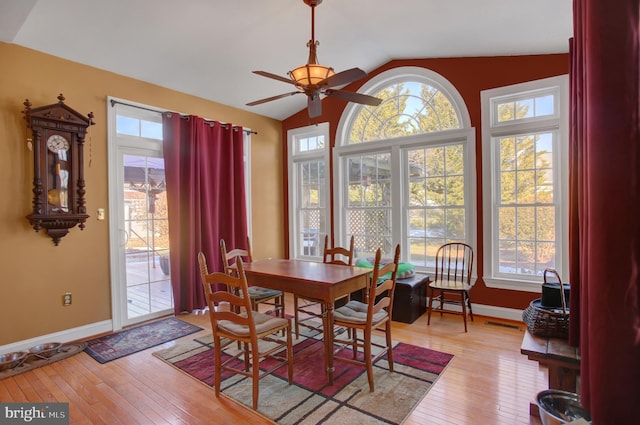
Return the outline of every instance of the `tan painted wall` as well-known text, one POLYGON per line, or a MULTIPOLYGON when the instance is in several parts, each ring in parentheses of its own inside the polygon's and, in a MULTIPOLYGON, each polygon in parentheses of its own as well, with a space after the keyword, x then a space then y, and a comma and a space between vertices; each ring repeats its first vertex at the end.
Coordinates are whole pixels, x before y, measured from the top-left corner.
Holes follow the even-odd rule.
POLYGON ((107 95, 158 107, 249 127, 259 134, 252 136, 252 178, 253 230, 252 247, 256 258, 284 256, 282 175, 282 127, 279 121, 202 99, 9 44, 0 43, 0 146, 2 150, 0 157, 0 307, 0 346, 111 319, 108 216, 106 221, 96 221, 97 208, 108 208, 107 159, 107 95), (59 92, 64 94, 67 105, 82 114, 94 112, 96 125, 91 127, 85 150, 85 174, 89 219, 83 232, 74 227, 56 248, 45 232, 35 233, 24 216, 31 212, 33 167, 31 151, 27 150, 25 121, 21 112, 26 98, 36 107, 54 103, 59 92), (64 292, 73 292, 73 306, 62 307, 61 299, 64 292))

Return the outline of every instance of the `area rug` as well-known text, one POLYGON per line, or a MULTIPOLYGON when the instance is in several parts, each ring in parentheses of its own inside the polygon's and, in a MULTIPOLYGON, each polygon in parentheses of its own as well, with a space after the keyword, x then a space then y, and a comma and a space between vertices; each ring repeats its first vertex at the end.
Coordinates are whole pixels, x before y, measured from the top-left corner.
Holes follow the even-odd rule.
POLYGON ((31 354, 27 356, 23 363, 13 368, 1 371, 0 372, 0 380, 14 376, 40 367, 45 366, 72 356, 83 351, 86 348, 87 344, 83 342, 77 343, 65 343, 54 354, 49 357, 42 357, 35 354, 31 354))
MULTIPOLYGON (((328 423, 333 424, 401 424, 424 397, 452 359, 452 355, 404 343, 396 343, 393 348, 394 362, 394 373, 389 373, 386 355, 374 364, 374 376, 375 392, 370 392, 365 368, 341 362, 335 362, 334 385, 329 385, 323 369, 324 361, 323 343, 316 334, 294 341, 294 385, 288 385, 285 366, 279 369, 273 375, 269 375, 260 380, 260 391, 258 413, 281 425, 296 424, 302 425, 328 423)), ((214 356, 211 334, 193 340, 179 343, 172 347, 152 354, 208 386, 213 386, 214 356)), ((251 380, 242 376, 222 373, 222 394, 251 409, 252 403, 251 380)), ((231 344, 228 350, 237 350, 236 344, 231 344)), ((346 357, 351 351, 344 350, 346 357)))
POLYGON ((87 347, 85 350, 88 354, 100 363, 104 363, 141 351, 164 343, 202 330, 202 328, 173 317, 138 326, 100 337, 87 341, 87 347))

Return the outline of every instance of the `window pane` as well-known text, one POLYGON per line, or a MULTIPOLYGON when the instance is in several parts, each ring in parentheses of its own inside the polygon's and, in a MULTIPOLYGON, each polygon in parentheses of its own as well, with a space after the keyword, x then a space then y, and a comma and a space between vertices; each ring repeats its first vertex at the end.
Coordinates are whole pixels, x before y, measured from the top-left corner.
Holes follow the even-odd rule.
POLYGON ((554 95, 545 95, 547 96, 535 97, 535 116, 539 116, 552 115, 555 113, 554 108, 554 95))
POLYGON ((503 207, 499 209, 499 239, 503 240, 507 239, 514 240, 516 239, 516 207, 503 207))
POLYGON ((116 129, 117 133, 127 135, 136 136, 140 136, 139 125, 139 120, 137 119, 124 116, 120 115, 116 115, 116 129))
POLYGON ((535 202, 535 171, 518 171, 516 174, 517 200, 518 203, 531 203, 535 202))
POLYGON ((501 203, 506 204, 510 204, 515 202, 516 198, 516 172, 502 172, 501 175, 500 189, 501 199, 501 203))
POLYGON ((461 206, 465 204, 464 193, 464 180, 463 176, 456 176, 452 177, 448 177, 446 180, 446 205, 451 206, 461 206))
POLYGON ((518 240, 535 240, 535 207, 521 207, 516 209, 517 237, 518 240))
POLYGON ((552 205, 547 207, 536 207, 537 240, 553 241, 556 230, 555 227, 555 209, 552 205))
POLYGON ((527 136, 525 137, 518 137, 516 140, 516 165, 517 169, 521 170, 526 169, 530 169, 534 168, 535 161, 534 148, 534 140, 533 136, 527 136))
POLYGON ((162 123, 158 122, 154 122, 142 120, 140 122, 141 128, 140 126, 141 136, 144 137, 159 140, 163 140, 163 134, 162 123))
POLYGON ((506 241, 502 240, 504 241, 499 241, 499 258, 498 271, 501 273, 517 273, 516 254, 516 243, 513 241, 506 241))
POLYGON ((370 257, 374 256, 377 249, 380 248, 386 253, 392 252, 391 227, 391 211, 380 209, 353 209, 348 211, 347 216, 347 239, 353 234, 356 252, 356 257, 370 257))

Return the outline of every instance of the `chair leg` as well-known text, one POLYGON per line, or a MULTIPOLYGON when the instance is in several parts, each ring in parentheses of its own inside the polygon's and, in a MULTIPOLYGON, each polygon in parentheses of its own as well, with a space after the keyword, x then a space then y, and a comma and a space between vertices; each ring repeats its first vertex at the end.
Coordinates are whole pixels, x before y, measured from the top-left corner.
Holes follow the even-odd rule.
POLYGON ((461 300, 462 313, 464 325, 465 332, 467 332, 467 327, 466 308, 466 304, 465 293, 463 290, 460 294, 461 300))
POLYGON ((465 292, 465 296, 468 304, 469 314, 472 322, 474 320, 473 316, 472 307, 469 294, 468 292, 465 292))
POLYGON ((430 325, 430 319, 431 317, 433 300, 434 292, 433 288, 429 288, 430 295, 429 298, 428 313, 428 323, 426 324, 430 325))
POLYGON ((352 349, 353 359, 356 359, 357 357, 357 330, 358 329, 354 328, 352 330, 352 349))
POLYGON ((372 362, 371 347, 371 330, 364 330, 365 337, 364 346, 364 354, 367 372, 368 381, 369 381, 370 392, 374 392, 374 382, 372 362))
POLYGON ((289 325, 286 330, 287 334, 287 360, 288 364, 287 368, 288 376, 288 382, 290 386, 293 382, 293 358, 292 339, 291 324, 289 321, 289 325))
POLYGON ((221 346, 219 337, 214 337, 215 362, 214 367, 214 381, 215 393, 216 397, 220 397, 221 375, 221 346))
POLYGON ((260 372, 259 367, 259 359, 257 343, 255 346, 251 343, 252 349, 252 391, 253 409, 257 410, 258 401, 259 397, 259 376, 260 372))
POLYGON ((388 363, 389 367, 389 371, 392 372, 394 371, 394 365, 392 345, 391 330, 391 324, 388 320, 385 324, 386 341, 387 349, 386 347, 387 353, 388 363))

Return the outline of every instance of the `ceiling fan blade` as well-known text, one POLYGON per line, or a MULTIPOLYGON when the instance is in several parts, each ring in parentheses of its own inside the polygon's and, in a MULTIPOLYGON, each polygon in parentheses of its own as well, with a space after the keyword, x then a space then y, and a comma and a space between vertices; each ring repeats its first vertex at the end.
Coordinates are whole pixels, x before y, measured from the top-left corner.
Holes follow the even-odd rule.
POLYGON ((328 89, 324 91, 325 95, 334 97, 351 102, 369 105, 374 106, 378 106, 382 101, 382 99, 367 95, 359 93, 354 92, 350 92, 339 90, 328 89))
POLYGON ((314 118, 320 116, 322 113, 322 104, 320 98, 319 93, 314 93, 308 96, 308 114, 310 118, 314 118))
POLYGON ((366 72, 358 68, 352 68, 347 70, 337 73, 325 79, 318 84, 318 86, 323 86, 330 87, 341 86, 352 82, 358 80, 367 76, 366 72))
POLYGON ((253 106, 261 104, 293 95, 302 93, 304 92, 298 91, 294 91, 296 92, 292 92, 274 96, 266 98, 251 102, 246 104, 248 106, 253 106))
POLYGON ((289 78, 284 77, 271 73, 264 71, 253 71, 253 73, 269 78, 275 79, 279 81, 287 83, 297 85, 294 81, 289 78))

